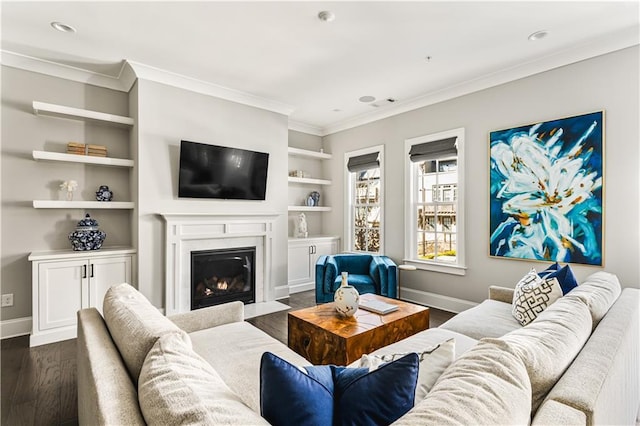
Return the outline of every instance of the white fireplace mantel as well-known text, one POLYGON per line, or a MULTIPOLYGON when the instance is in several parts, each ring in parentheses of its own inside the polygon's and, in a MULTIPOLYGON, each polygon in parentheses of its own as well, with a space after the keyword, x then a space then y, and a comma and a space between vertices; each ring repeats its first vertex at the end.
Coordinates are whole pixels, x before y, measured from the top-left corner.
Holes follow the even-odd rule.
POLYGON ((272 272, 273 225, 279 214, 250 213, 236 214, 167 213, 161 215, 166 223, 166 265, 165 310, 166 316, 190 311, 191 283, 190 259, 191 251, 256 246, 255 268, 256 303, 274 301, 274 294, 272 272))

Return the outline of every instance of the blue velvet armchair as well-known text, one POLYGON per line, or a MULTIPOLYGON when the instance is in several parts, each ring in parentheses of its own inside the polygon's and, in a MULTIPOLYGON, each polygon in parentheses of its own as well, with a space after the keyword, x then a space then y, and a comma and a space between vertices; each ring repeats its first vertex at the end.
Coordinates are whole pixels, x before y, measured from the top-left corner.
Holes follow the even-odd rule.
POLYGON ((397 298, 397 290, 398 274, 397 265, 389 258, 385 256, 362 254, 321 255, 316 264, 316 303, 333 302, 334 293, 341 284, 341 272, 348 272, 348 282, 357 289, 360 294, 373 293, 392 298, 397 298))

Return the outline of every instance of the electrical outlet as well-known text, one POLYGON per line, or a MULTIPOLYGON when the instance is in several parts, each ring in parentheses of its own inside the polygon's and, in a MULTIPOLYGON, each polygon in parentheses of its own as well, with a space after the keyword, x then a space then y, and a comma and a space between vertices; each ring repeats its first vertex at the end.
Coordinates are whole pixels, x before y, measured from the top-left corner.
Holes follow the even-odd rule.
POLYGON ((13 300, 14 295, 12 294, 3 294, 1 297, 1 307, 8 307, 13 306, 14 303, 13 300))

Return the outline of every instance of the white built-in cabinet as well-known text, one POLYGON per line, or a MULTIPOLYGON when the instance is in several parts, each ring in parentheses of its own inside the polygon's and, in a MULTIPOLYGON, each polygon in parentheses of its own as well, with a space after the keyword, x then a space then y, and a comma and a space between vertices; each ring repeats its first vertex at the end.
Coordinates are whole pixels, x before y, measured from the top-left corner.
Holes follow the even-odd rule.
MULTIPOLYGON (((105 293, 111 285, 127 282, 134 285, 135 249, 131 247, 104 247, 99 250, 91 251, 62 250, 31 253, 28 258, 32 263, 32 331, 29 345, 35 346, 73 338, 77 336, 77 311, 84 308, 95 307, 102 313, 102 306, 105 293)), ((98 123, 102 125, 132 129, 135 123, 134 118, 38 101, 33 101, 33 113, 39 116, 59 118, 84 122, 98 123)), ((33 160, 87 165, 89 174, 96 167, 134 170, 134 160, 130 158, 98 157, 70 154, 49 150, 34 150, 32 154, 33 160)), ((39 209, 59 209, 102 210, 117 209, 134 210, 135 203, 129 200, 107 201, 74 199, 70 201, 64 200, 33 200, 33 207, 39 209)), ((117 136, 124 143, 129 143, 128 137, 117 136)), ((87 143, 91 143, 91 135, 87 135, 87 143)))
MULTIPOLYGON (((301 177, 288 176, 289 190, 289 211, 297 216, 298 212, 315 213, 311 217, 307 215, 307 221, 319 221, 320 217, 315 215, 331 211, 331 207, 326 205, 326 191, 333 182, 328 179, 324 179, 318 171, 322 168, 320 162, 332 159, 332 154, 298 148, 288 147, 289 170, 304 169, 308 167, 314 170, 319 176, 301 177), (304 205, 305 195, 314 190, 319 191, 321 195, 320 206, 310 206, 304 205)), ((290 294, 315 289, 315 266, 319 256, 334 254, 339 251, 339 236, 310 235, 306 238, 295 238, 295 225, 297 218, 290 215, 289 222, 292 231, 288 243, 288 286, 290 294)), ((322 227, 315 226, 315 230, 322 227)))
POLYGON ((102 306, 105 293, 111 285, 127 282, 132 283, 132 270, 135 260, 135 251, 131 249, 110 248, 93 251, 76 251, 68 250, 31 253, 28 258, 32 263, 32 333, 30 339, 30 346, 36 346, 77 337, 77 311, 84 308, 95 307, 102 313, 102 306))
POLYGON ((288 279, 289 293, 295 293, 308 290, 315 289, 315 266, 317 261, 320 256, 333 254, 337 253, 339 246, 339 238, 333 236, 319 237, 301 239, 297 238, 289 239, 288 244, 288 279))

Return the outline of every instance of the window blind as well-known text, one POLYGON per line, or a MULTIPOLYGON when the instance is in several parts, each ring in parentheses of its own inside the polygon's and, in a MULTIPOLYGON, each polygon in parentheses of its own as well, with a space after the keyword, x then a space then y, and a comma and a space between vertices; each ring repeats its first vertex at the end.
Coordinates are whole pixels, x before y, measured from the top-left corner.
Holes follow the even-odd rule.
POLYGON ((376 168, 380 166, 379 156, 379 152, 375 152, 352 157, 349 158, 347 165, 347 169, 351 172, 355 172, 369 169, 376 168))
POLYGON ((417 162, 433 160, 438 160, 458 155, 457 154, 456 141, 458 137, 452 137, 450 138, 413 145, 410 150, 409 155, 411 162, 417 162))

